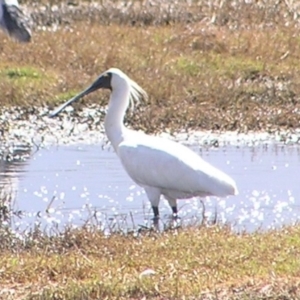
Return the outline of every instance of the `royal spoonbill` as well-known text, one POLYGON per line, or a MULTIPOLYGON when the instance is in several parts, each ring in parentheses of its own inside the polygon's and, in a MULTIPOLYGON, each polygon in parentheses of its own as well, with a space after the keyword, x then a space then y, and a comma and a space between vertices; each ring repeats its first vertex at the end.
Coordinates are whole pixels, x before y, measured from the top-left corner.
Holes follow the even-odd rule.
POLYGON ((222 197, 230 195, 235 195, 239 192, 233 179, 218 169, 206 162, 198 155, 187 147, 179 143, 166 139, 131 130, 125 127, 123 122, 126 110, 130 102, 137 100, 141 97, 147 97, 146 92, 136 83, 120 70, 116 68, 111 68, 100 75, 92 85, 54 110, 49 116, 53 117, 59 113, 68 105, 86 95, 99 89, 109 89, 111 92, 107 113, 104 120, 105 132, 122 164, 125 170, 135 183, 143 187, 152 206, 155 220, 159 218, 159 211, 158 206, 162 195, 167 199, 172 209, 174 216, 177 216, 177 199, 184 199, 198 196, 202 197, 212 195, 222 197))
POLYGON ((20 42, 29 42, 31 39, 31 32, 29 28, 29 17, 24 14, 20 8, 17 0, 0 0, 0 26, 8 35, 13 37, 20 42))

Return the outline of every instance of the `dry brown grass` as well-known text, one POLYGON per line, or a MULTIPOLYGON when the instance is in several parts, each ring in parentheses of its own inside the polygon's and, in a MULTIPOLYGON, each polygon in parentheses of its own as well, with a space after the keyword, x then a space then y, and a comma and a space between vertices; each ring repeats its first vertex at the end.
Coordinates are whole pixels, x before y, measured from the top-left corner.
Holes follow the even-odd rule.
POLYGON ((17 295, 27 299, 295 299, 300 296, 299 288, 300 250, 299 234, 300 226, 265 233, 245 234, 236 235, 225 228, 215 227, 194 227, 170 231, 163 233, 147 232, 137 237, 115 234, 107 238, 100 231, 82 229, 78 230, 67 230, 59 236, 50 238, 36 233, 33 238, 6 250, 2 249, 0 256, 0 286, 3 296, 14 291, 14 299, 18 299, 17 295), (147 269, 155 270, 155 275, 140 276, 147 269))
MULTIPOLYGON (((292 5, 288 6, 286 2, 264 4, 260 0, 248 5, 241 1, 234 6, 232 2, 202 2, 198 5, 195 1, 189 6, 183 1, 151 6, 142 1, 135 1, 133 6, 123 13, 119 5, 104 1, 100 11, 89 6, 87 2, 82 6, 65 5, 68 25, 61 26, 54 32, 36 30, 32 44, 22 46, 2 36, 0 67, 1 105, 21 105, 26 106, 47 104, 52 107, 65 100, 92 82, 99 74, 111 66, 119 67, 140 84, 150 95, 148 103, 142 103, 135 115, 131 115, 127 120, 132 126, 148 131, 188 129, 238 130, 242 131, 292 129, 299 126, 298 110, 299 106, 300 78, 298 68, 300 44, 298 36, 297 18, 291 13, 292 5), (151 8, 171 11, 170 5, 191 16, 191 23, 178 17, 171 25, 144 26, 131 26, 133 16, 128 13, 142 14, 149 8, 156 19, 164 17, 163 12, 152 12, 151 8), (106 10, 118 8, 115 19, 105 20, 110 14, 106 10), (80 10, 80 6, 83 13, 74 13, 70 8, 80 10), (93 11, 98 19, 89 16, 89 11, 93 11), (227 16, 227 22, 220 20, 221 16, 227 16), (192 17, 202 15, 197 21, 192 17)), ((100 92, 90 96, 84 102, 96 102, 102 105, 107 104, 107 95, 100 92)), ((62 13, 57 17, 63 24, 64 10, 55 13, 62 13)))

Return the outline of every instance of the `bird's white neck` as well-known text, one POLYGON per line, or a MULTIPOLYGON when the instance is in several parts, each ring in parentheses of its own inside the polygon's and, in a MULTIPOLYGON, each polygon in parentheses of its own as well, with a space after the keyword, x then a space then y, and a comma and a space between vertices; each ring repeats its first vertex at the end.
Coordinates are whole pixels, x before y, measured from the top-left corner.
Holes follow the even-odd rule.
POLYGON ((124 140, 124 136, 126 131, 126 127, 124 125, 124 118, 129 101, 130 89, 128 85, 121 88, 114 89, 111 94, 107 113, 105 118, 104 125, 106 134, 117 154, 118 152, 118 147, 120 143, 124 140))

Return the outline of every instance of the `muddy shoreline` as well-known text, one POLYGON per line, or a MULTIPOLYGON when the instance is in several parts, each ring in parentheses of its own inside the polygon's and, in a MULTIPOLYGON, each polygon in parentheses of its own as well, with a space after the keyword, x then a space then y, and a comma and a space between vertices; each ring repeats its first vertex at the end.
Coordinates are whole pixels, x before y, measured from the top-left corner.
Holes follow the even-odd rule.
MULTIPOLYGON (((43 108, 31 108, 31 114, 23 108, 12 108, 2 109, 0 116, 0 126, 2 130, 0 138, 0 158, 5 160, 22 159, 32 151, 37 150, 42 147, 76 144, 97 144, 105 146, 109 146, 104 130, 103 123, 105 112, 104 108, 92 105, 83 109, 79 112, 70 107, 58 117, 52 118, 48 117, 49 109, 45 107, 43 108)), ((243 133, 235 131, 221 132, 223 131, 202 131, 199 127, 199 130, 182 131, 170 134, 168 130, 156 134, 187 144, 199 145, 201 147, 217 147, 231 145, 242 147, 245 146, 266 145, 295 145, 300 144, 300 130, 286 131, 276 131, 272 133, 264 132, 251 132, 243 133)))

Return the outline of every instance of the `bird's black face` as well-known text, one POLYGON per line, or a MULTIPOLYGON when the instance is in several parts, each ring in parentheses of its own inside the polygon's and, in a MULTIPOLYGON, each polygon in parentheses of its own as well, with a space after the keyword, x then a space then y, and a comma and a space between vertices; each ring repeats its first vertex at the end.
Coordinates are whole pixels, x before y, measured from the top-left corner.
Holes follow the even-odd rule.
POLYGON ((112 74, 113 73, 108 72, 104 74, 97 79, 96 80, 90 87, 87 92, 88 93, 90 93, 98 89, 104 88, 102 89, 108 89, 112 90, 111 84, 112 74))

